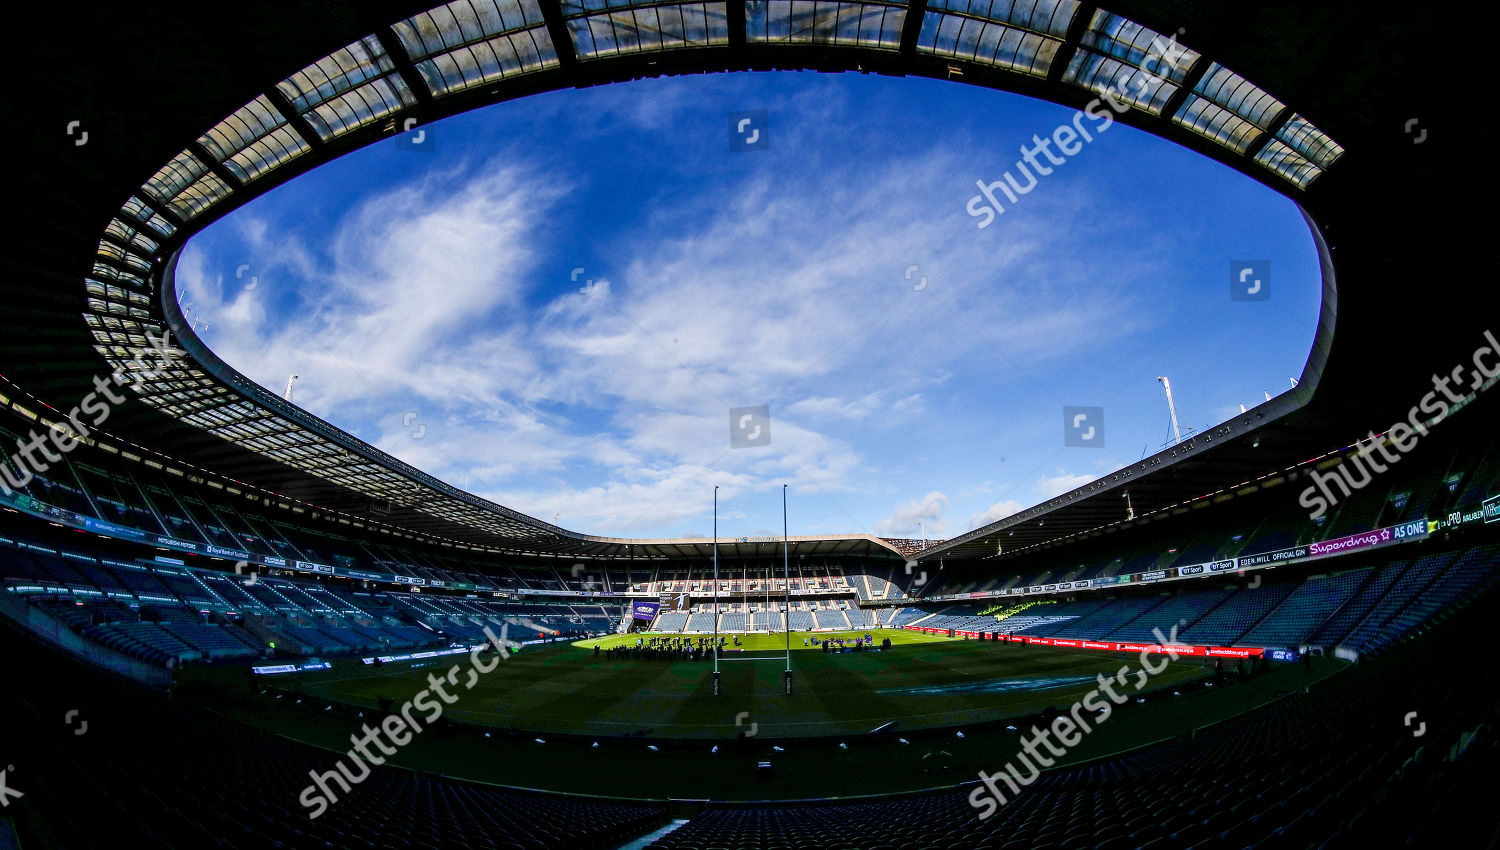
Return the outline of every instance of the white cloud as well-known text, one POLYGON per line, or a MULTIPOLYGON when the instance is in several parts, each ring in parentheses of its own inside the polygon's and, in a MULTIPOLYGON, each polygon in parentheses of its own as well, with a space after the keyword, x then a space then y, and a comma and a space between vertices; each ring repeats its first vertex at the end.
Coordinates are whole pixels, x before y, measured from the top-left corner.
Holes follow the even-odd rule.
POLYGON ((1038 479, 1035 489, 1039 496, 1041 501, 1069 492, 1094 480, 1097 476, 1088 473, 1074 474, 1059 468, 1057 476, 1044 476, 1038 479))
POLYGON ((891 515, 875 524, 875 534, 883 536, 915 538, 922 530, 920 523, 925 524, 925 532, 930 537, 939 537, 947 532, 947 525, 944 514, 948 505, 948 499, 942 492, 931 491, 920 499, 899 503, 891 515))
MULTIPOLYGON (((298 372, 298 403, 426 471, 511 507, 590 533, 649 536, 668 528, 701 528, 714 483, 724 498, 775 492, 783 481, 854 503, 845 531, 889 506, 888 491, 871 483, 894 462, 917 468, 944 454, 944 427, 1037 372, 1062 370, 1152 321, 1124 285, 1099 298, 1096 269, 1107 262, 1114 280, 1132 280, 1130 264, 1051 250, 1087 194, 1068 200, 1058 217, 1018 216, 978 236, 960 201, 941 192, 970 166, 960 151, 940 145, 871 162, 810 146, 814 160, 796 181, 773 169, 698 180, 702 191, 667 204, 646 196, 635 220, 590 234, 601 262, 572 281, 556 257, 580 238, 555 226, 581 192, 573 172, 520 158, 460 161, 372 196, 330 224, 326 237, 304 239, 248 208, 231 218, 245 253, 270 259, 254 268, 261 284, 249 292, 191 245, 178 269, 185 296, 214 321, 207 337, 220 356, 274 392, 298 372), (731 451, 727 407, 770 405, 772 445, 731 451), (904 274, 915 263, 930 284, 918 292, 904 274), (427 427, 420 439, 402 419, 409 410, 427 427)), ((906 491, 927 495, 901 504, 872 527, 881 534, 945 534, 948 497, 924 480, 906 491)), ((696 100, 641 97, 618 107, 634 129, 660 129, 703 104, 696 100)), ((1034 485, 1044 499, 1093 479, 1060 471, 1034 485)), ((791 108, 774 130, 782 151, 802 132, 791 108)), ((969 517, 972 527, 1021 507, 1005 499, 969 517)), ((989 484, 959 498, 966 513, 995 497, 989 484)), ((816 115, 820 99, 806 96, 795 107, 816 115)))
POLYGON ((1028 506, 1014 500, 1003 500, 993 504, 983 511, 972 516, 969 521, 969 529, 978 528, 1003 519, 1023 509, 1028 506))

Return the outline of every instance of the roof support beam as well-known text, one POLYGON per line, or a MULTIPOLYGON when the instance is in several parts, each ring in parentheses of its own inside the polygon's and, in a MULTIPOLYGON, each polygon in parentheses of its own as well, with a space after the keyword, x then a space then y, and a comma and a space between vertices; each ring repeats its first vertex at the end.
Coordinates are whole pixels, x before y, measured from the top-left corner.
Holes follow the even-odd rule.
POLYGON ((320 151, 325 145, 324 141, 311 125, 292 105, 279 88, 272 86, 266 93, 266 97, 287 120, 289 125, 298 133, 314 152, 320 151))
POLYGON ((542 13, 549 36, 553 44, 560 66, 564 72, 572 72, 578 64, 578 59, 571 35, 562 14, 560 0, 539 0, 538 4, 542 13))
POLYGON ((1199 58, 1188 70, 1181 86, 1172 96, 1163 107, 1160 117, 1163 121, 1170 123, 1183 104, 1205 74, 1212 63, 1207 57, 1200 54, 1199 58))
POLYGON ((433 99, 430 91, 424 79, 409 58, 400 40, 390 28, 382 26, 375 29, 375 35, 387 55, 391 60, 397 72, 417 100, 419 108, 424 108, 431 106, 433 99))
POLYGON ((915 55, 916 49, 927 8, 927 0, 911 0, 907 9, 900 41, 900 54, 905 58, 915 55))
POLYGON ((1064 42, 1054 58, 1047 77, 1049 83, 1058 83, 1080 47, 1081 39, 1094 16, 1097 7, 1093 4, 1082 4, 1075 12, 1064 38, 1064 42))
MULTIPOLYGON (((744 0, 726 0, 726 21, 729 46, 732 51, 739 52, 745 47, 747 40, 747 22, 744 0)), ((921 2, 925 4, 925 0, 914 0, 914 2, 921 2)))
POLYGON ((1268 125, 1264 132, 1248 146, 1245 155, 1246 159, 1253 161, 1263 148, 1275 137, 1291 118, 1293 111, 1290 106, 1283 106, 1280 112, 1268 125))

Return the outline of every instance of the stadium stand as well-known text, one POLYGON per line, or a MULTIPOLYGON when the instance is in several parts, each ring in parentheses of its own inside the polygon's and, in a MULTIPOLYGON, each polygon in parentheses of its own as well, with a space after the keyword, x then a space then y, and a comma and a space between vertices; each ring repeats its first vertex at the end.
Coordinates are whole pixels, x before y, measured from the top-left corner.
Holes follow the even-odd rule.
MULTIPOLYGON (((9 447, 64 423, 67 409, 156 332, 196 336, 180 314, 172 268, 187 240, 224 215, 309 170, 409 128, 519 95, 735 68, 841 71, 957 79, 1076 107, 1108 84, 1134 81, 1154 35, 1177 32, 1193 47, 1154 94, 1117 108, 1118 121, 1192 149, 1281 193, 1306 216, 1325 283, 1311 355, 1292 389, 1075 489, 949 540, 810 540, 799 554, 791 621, 809 629, 853 601, 926 600, 878 612, 887 623, 989 624, 1027 634, 1139 635, 1159 619, 1188 620, 1189 640, 1336 647, 1360 662, 1250 712, 1136 750, 1049 773, 988 819, 977 820, 966 788, 843 802, 712 804, 651 846, 697 850, 907 850, 935 848, 1495 846, 1496 670, 1483 659, 1496 613, 1492 501, 1500 492, 1494 394, 1467 397, 1397 465, 1314 519, 1295 500, 1308 478, 1352 462, 1354 442, 1405 417, 1436 369, 1495 361, 1483 293, 1468 283, 1492 224, 1473 207, 1483 190, 1475 134, 1425 132, 1482 101, 1486 57, 1451 34, 1485 31, 1482 8, 1437 15, 1359 5, 1130 3, 1118 9, 1071 3, 808 7, 783 2, 706 10, 706 29, 677 32, 664 20, 684 10, 638 3, 509 5, 328 1, 265 16, 180 15, 143 5, 17 8, 13 66, 31 73, 12 90, 23 156, 10 181, 16 197, 4 298, 15 327, 0 339, 0 441, 9 447), (1261 554, 1425 518, 1423 542, 1253 573, 1067 593, 1006 619, 932 597, 1138 573, 1261 554), (946 567, 918 583, 906 557, 946 567), (124 93, 73 110, 81 92, 124 93), (1399 105, 1423 104, 1419 129, 1399 105), (876 17, 878 34, 843 26, 876 17)), ((446 485, 344 433, 196 350, 32 478, 7 465, 0 563, 6 614, 95 648, 163 670, 264 655, 276 635, 276 657, 471 638, 515 615, 558 630, 613 625, 613 612, 531 602, 530 590, 587 599, 569 559, 601 564, 600 586, 707 595, 701 541, 630 546, 557 528, 446 485), (270 558, 315 569, 267 571, 250 586, 228 564, 270 558)), ((99 672, 0 625, 16 681, 0 704, 7 785, 0 844, 31 847, 480 848, 620 847, 667 823, 668 805, 532 793, 383 767, 323 819, 307 820, 297 791, 336 755, 251 729, 99 672), (57 720, 88 702, 87 736, 57 720)), ((843 764, 835 752, 798 780, 814 795, 843 764)), ((619 783, 672 768, 638 761, 600 780, 619 783)), ((772 545, 743 538, 744 558, 766 574, 772 545)), ((883 773, 912 766, 893 755, 883 773)))
POLYGON ((1184 641, 1203 645, 1230 646, 1263 619, 1285 599, 1293 589, 1293 585, 1275 584, 1252 589, 1243 589, 1235 593, 1191 626, 1179 633, 1184 641))

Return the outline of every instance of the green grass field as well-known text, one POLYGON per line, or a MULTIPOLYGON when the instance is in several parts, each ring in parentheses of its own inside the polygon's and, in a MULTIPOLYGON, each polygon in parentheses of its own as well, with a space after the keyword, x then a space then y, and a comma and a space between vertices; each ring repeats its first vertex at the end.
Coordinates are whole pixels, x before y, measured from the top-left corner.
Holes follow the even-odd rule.
MULTIPOLYGON (((835 632, 819 632, 814 635, 804 632, 791 632, 792 649, 799 652, 804 650, 821 653, 821 646, 804 645, 804 641, 815 636, 820 640, 857 639, 869 633, 878 644, 883 638, 890 638, 894 645, 929 643, 952 643, 952 639, 912 631, 892 629, 867 629, 835 632)), ((723 634, 727 650, 739 649, 748 652, 785 652, 787 635, 784 631, 771 634, 738 634, 742 646, 734 647, 734 634, 723 634)), ((646 634, 614 635, 574 642, 573 646, 584 649, 634 646, 637 640, 658 637, 686 637, 695 642, 699 638, 713 635, 652 633, 646 634)))
MULTIPOLYGON (((750 730, 763 738, 861 733, 892 721, 904 729, 959 725, 1036 712, 1049 705, 1065 708, 1095 687, 1098 673, 1114 674, 1122 664, 1139 665, 1135 655, 955 639, 894 630, 869 630, 876 640, 889 636, 896 645, 889 652, 828 653, 801 645, 806 633, 792 633, 794 695, 784 694, 785 638, 783 634, 741 636, 746 651, 721 655, 723 695, 712 696, 712 662, 610 658, 593 648, 635 643, 636 636, 610 636, 593 640, 525 648, 479 679, 445 714, 453 720, 507 728, 605 735, 730 739, 750 730)), ((374 707, 383 696, 399 705, 427 686, 427 676, 457 663, 467 669, 467 656, 454 656, 421 666, 372 668, 351 664, 301 678, 303 693, 345 703, 374 707)), ((1175 663, 1150 680, 1150 690, 1205 674, 1197 664, 1175 663)), ((820 639, 863 635, 859 632, 818 634, 820 639)))

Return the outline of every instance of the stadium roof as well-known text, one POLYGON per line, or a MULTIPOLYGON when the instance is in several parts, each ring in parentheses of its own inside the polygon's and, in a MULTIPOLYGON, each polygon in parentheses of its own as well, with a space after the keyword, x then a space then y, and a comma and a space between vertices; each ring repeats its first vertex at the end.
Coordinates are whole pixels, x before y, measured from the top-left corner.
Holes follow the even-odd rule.
MULTIPOLYGON (((1325 299, 1315 348, 1298 389, 1124 472, 1139 514, 1273 473, 1399 418, 1423 391, 1431 363, 1464 362, 1480 336, 1478 311, 1462 309, 1467 268, 1444 245, 1480 244, 1477 220, 1445 217, 1442 243, 1429 241, 1457 188, 1439 126, 1471 55, 1461 51, 1433 63, 1412 27, 1441 26, 1352 8, 1128 2, 1100 5, 1061 0, 1026 3, 895 2, 599 3, 473 0, 444 4, 379 1, 306 4, 233 22, 156 9, 104 8, 30 29, 69 38, 66 62, 45 39, 22 39, 18 67, 48 70, 41 83, 23 88, 22 168, 15 178, 18 247, 7 253, 4 296, 17 330, 0 341, 0 371, 39 405, 67 411, 92 389, 92 379, 130 360, 164 329, 190 354, 111 416, 106 431, 191 465, 332 511, 368 517, 440 540, 498 551, 625 554, 629 542, 570 532, 440 482, 271 394, 229 368, 198 342, 177 308, 170 274, 177 251, 189 236, 247 201, 331 158, 450 114, 538 92, 663 75, 731 70, 807 69, 924 76, 1008 90, 1082 108, 1113 84, 1129 108, 1119 119, 1214 158, 1289 195, 1303 207, 1323 251, 1325 299)), ((992 553, 997 534, 1056 513, 1078 531, 1120 518, 1118 475, 927 551, 959 558, 992 553)), ((1056 523, 1032 527, 1038 543, 1061 531, 1056 523)))

